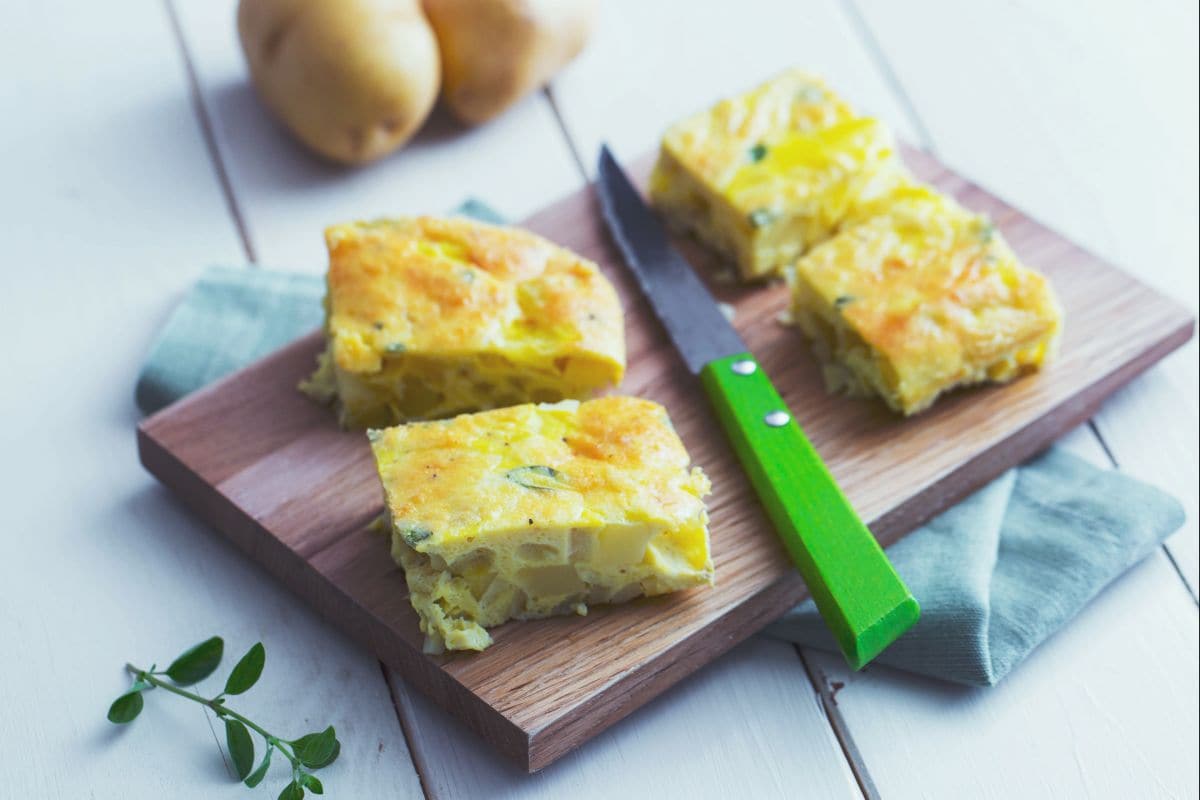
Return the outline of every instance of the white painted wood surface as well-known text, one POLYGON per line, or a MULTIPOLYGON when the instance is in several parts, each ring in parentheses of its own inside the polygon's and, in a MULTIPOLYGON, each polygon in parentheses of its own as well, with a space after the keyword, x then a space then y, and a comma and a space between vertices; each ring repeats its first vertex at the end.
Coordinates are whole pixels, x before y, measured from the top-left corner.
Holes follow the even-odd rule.
MULTIPOLYGON (((182 51, 161 3, 90 4, 24 2, 10 9, 0 33, 0 151, 8 192, 0 200, 11 265, 0 273, 0 304, 20 335, 0 350, 8 374, 22 374, 22 391, 4 393, 0 413, 22 423, 0 431, 1 524, 13 543, 0 565, 0 641, 17 644, 19 656, 0 660, 0 750, 28 754, 0 793, 20 797, 250 797, 227 779, 199 711, 157 695, 131 730, 114 733, 102 718, 127 658, 165 660, 193 640, 220 631, 238 651, 260 638, 269 645, 266 678, 243 703, 274 724, 337 724, 346 754, 322 776, 334 797, 857 796, 856 771, 884 796, 1197 796, 1196 349, 1175 357, 1106 405, 1095 425, 1120 467, 1177 493, 1191 517, 1169 550, 1192 592, 1161 553, 1118 581, 996 690, 963 690, 878 667, 853 676, 834 657, 766 641, 751 641, 538 776, 518 774, 398 680, 389 688, 379 664, 312 615, 233 550, 193 521, 136 465, 131 389, 139 360, 175 298, 204 264, 245 262, 248 246, 260 263, 317 272, 324 262, 319 230, 333 220, 449 208, 471 193, 516 217, 581 184, 572 146, 588 169, 601 139, 630 156, 647 150, 668 121, 794 63, 825 75, 850 98, 1002 195, 1196 307, 1196 7, 1162 2, 1081 13, 1063 0, 1034 5, 858 2, 695 4, 609 0, 590 50, 556 80, 552 91, 569 139, 544 94, 534 96, 493 125, 465 132, 439 117, 412 147, 374 167, 346 172, 323 165, 296 148, 260 108, 248 88, 233 26, 233 0, 177 0, 174 8, 232 195, 224 195, 188 92, 182 51), (840 746, 815 692, 825 696, 844 741, 840 746)), ((1107 456, 1086 428, 1068 437, 1073 447, 1097 460, 1107 456)))
POLYGON ((917 678, 879 666, 858 674, 848 673, 837 657, 824 653, 805 654, 823 681, 844 684, 837 696, 839 709, 881 796, 889 798, 927 797, 1050 798, 1077 797, 1196 797, 1196 625, 1194 609, 1184 603, 1164 603, 1162 609, 1145 601, 1166 586, 1183 595, 1170 563, 1159 553, 1124 574, 1072 623, 1041 648, 997 688, 973 689, 917 678), (1126 666, 1133 651, 1141 662, 1135 676, 1126 666))
MULTIPOLYGON (((888 798, 931 798, 1196 797, 1198 789, 1195 762, 1198 747, 1196 607, 1161 550, 1116 580, 1070 624, 1036 650, 998 686, 986 689, 959 687, 877 666, 855 675, 835 655, 804 651, 821 690, 836 695, 838 711, 879 794, 888 798)), ((1105 466, 1108 458, 1092 433, 1083 427, 1061 441, 1077 455, 1105 466)))
POLYGON ((834 799, 863 796, 792 645, 754 638, 572 753, 532 777, 513 767, 419 694, 403 688, 399 692, 402 719, 421 735, 413 737, 413 752, 429 796, 438 800, 497 797, 596 800, 621 797, 688 798, 722 800, 739 788, 751 797, 786 797, 801 789, 804 796, 834 799))
MULTIPOLYGON (((419 785, 377 661, 324 624, 222 539, 197 524, 136 462, 132 389, 140 361, 170 305, 208 261, 240 261, 241 251, 189 104, 182 64, 162 6, 156 3, 96 4, 29 2, 7 7, 0 33, 0 138, 5 190, 0 196, 6 263, 0 271, 0 301, 8 327, 2 358, 7 390, 0 394, 1 524, 7 546, 0 564, 0 743, 5 770, 0 796, 13 799, 69 798, 243 797, 247 791, 230 780, 201 709, 160 692, 147 697, 146 712, 127 729, 117 729, 104 719, 108 704, 129 686, 125 662, 165 664, 186 647, 219 632, 232 650, 227 667, 257 640, 265 641, 269 658, 261 684, 233 705, 287 736, 335 723, 344 742, 343 760, 329 768, 327 782, 345 797, 419 797, 419 785)), ((278 766, 266 781, 277 793, 287 771, 278 766)))

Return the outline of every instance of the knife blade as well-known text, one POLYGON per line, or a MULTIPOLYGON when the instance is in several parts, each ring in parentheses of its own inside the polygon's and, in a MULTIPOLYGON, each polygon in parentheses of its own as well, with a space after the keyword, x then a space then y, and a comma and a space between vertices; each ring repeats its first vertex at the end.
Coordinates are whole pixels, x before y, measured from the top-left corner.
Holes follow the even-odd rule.
POLYGON ((861 669, 918 620, 919 606, 794 419, 771 382, 696 273, 672 245, 663 225, 646 205, 607 147, 602 145, 598 165, 597 191, 604 219, 621 254, 689 369, 698 376, 721 424, 787 552, 804 579, 825 622, 852 668, 861 669))

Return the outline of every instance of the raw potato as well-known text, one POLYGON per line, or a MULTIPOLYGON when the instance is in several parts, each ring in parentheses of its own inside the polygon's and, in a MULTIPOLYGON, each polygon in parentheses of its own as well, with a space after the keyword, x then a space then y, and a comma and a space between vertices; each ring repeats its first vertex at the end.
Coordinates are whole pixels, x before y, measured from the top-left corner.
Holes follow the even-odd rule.
POLYGON ((598 0, 422 0, 425 12, 436 33, 441 53, 443 72, 443 99, 450 111, 464 122, 478 124, 493 118, 529 92, 542 86, 562 67, 579 53, 592 30, 598 6, 598 0))
POLYGON ((307 146, 327 158, 350 165, 375 160, 405 143, 426 118, 437 96, 440 68, 436 39, 419 6, 419 0, 241 0, 238 10, 238 30, 253 81, 265 105, 307 146))

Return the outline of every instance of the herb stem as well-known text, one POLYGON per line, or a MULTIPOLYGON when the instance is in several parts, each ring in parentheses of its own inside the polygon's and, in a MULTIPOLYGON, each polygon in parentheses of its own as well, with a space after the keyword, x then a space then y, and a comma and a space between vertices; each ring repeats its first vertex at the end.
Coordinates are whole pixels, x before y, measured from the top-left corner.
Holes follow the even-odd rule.
MULTIPOLYGON (((308 792, 323 794, 323 785, 311 772, 327 766, 337 759, 341 748, 333 725, 290 741, 274 735, 255 722, 227 706, 226 699, 243 694, 257 683, 263 671, 266 653, 262 642, 255 643, 233 667, 220 692, 209 698, 197 693, 196 685, 214 673, 224 655, 224 639, 213 635, 183 652, 163 671, 153 663, 148 670, 127 662, 124 669, 134 678, 132 684, 110 704, 106 717, 112 724, 125 725, 137 718, 144 708, 144 695, 155 689, 160 689, 197 704, 224 721, 228 759, 222 751, 222 758, 240 783, 252 789, 260 785, 272 767, 272 755, 277 751, 283 755, 275 758, 275 766, 281 766, 280 758, 287 758, 292 777, 280 796, 286 800, 302 800, 308 792), (255 767, 255 738, 261 738, 266 749, 255 767)), ((212 719, 205 713, 206 724, 212 729, 212 719)), ((217 748, 225 751, 218 737, 217 748)))
POLYGON ((126 668, 135 678, 202 705, 210 709, 219 717, 229 717, 237 720, 261 735, 267 742, 278 750, 296 767, 300 765, 288 742, 273 735, 246 717, 218 702, 217 698, 209 699, 171 684, 156 677, 155 674, 128 663, 126 668))

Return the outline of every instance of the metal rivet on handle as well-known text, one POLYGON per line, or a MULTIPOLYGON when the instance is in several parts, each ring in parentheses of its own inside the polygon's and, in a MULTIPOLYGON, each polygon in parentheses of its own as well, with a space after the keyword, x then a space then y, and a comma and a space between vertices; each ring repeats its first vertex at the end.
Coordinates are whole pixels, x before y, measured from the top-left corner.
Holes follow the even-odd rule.
POLYGON ((776 410, 766 414, 764 418, 764 423, 771 427, 781 427, 787 424, 790 420, 790 416, 786 411, 776 410))
POLYGON ((752 375, 758 367, 754 361, 748 359, 744 359, 733 362, 729 368, 736 374, 743 376, 752 375))

